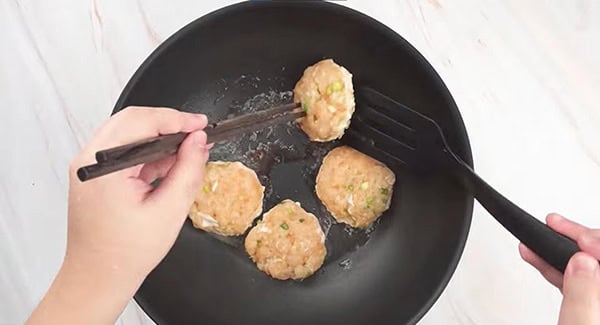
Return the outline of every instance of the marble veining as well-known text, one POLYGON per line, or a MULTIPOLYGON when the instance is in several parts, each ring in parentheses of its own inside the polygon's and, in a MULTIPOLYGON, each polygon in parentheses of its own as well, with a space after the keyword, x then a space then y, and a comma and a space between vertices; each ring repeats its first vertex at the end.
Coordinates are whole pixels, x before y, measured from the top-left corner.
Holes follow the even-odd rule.
MULTIPOLYGON (((470 137, 477 172, 501 192, 539 218, 552 211, 560 212, 584 224, 600 227, 600 206, 596 203, 600 195, 600 108, 597 103, 600 79, 600 2, 595 0, 549 1, 491 0, 352 0, 339 3, 365 13, 384 23, 404 37, 426 57, 444 80, 460 109, 470 137)), ((4 158, 0 165, 0 324, 21 324, 46 290, 61 262, 66 238, 66 218, 67 166, 73 156, 109 114, 121 90, 142 61, 166 38, 192 20, 235 1, 149 0, 0 0, 0 32, 3 37, 3 46, 0 52, 0 107, 4 114, 0 122, 0 148, 4 158)), ((461 262, 448 287, 420 324, 555 324, 561 297, 559 293, 519 259, 516 241, 476 203, 471 231, 461 262)), ((122 325, 154 324, 135 303, 131 301, 118 322, 122 325)))

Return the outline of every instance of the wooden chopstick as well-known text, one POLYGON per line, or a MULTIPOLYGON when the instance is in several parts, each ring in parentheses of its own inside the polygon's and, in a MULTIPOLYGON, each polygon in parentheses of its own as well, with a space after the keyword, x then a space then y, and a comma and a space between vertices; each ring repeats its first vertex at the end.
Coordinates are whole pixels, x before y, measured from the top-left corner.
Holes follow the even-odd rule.
MULTIPOLYGON (((175 154, 188 133, 178 133, 174 134, 164 135, 96 152, 97 164, 90 165, 79 168, 77 172, 78 177, 82 182, 114 172, 141 164, 156 161, 175 154)), ((305 116, 305 112, 298 110, 300 104, 288 104, 263 111, 251 113, 215 123, 204 128, 207 135, 207 143, 217 143, 245 133, 257 131, 270 126, 289 122, 305 116)))
MULTIPOLYGON (((223 133, 229 134, 230 130, 234 130, 258 123, 263 122, 287 113, 291 113, 300 106, 297 102, 288 104, 261 111, 251 113, 224 120, 216 123, 209 124, 205 129, 207 136, 207 143, 216 143, 231 137, 247 132, 237 133, 230 135, 222 136, 223 133)), ((141 151, 148 147, 154 147, 156 142, 161 143, 160 146, 170 147, 179 145, 185 138, 186 134, 172 134, 170 135, 165 135, 128 144, 104 150, 98 151, 95 156, 98 163, 104 162, 110 160, 120 159, 124 156, 133 154, 137 151, 141 151)))

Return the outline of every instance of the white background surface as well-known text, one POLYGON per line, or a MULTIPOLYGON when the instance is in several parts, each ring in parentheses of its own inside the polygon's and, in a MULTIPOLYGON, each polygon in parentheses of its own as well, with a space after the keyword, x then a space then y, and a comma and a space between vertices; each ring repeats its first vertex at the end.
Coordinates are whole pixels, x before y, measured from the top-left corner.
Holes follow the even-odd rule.
MULTIPOLYGON (((593 0, 503 0, 356 0, 342 3, 382 21, 408 40, 430 61, 448 86, 462 113, 471 141, 477 171, 497 189, 536 216, 543 218, 547 212, 557 211, 588 225, 600 226, 600 105, 600 2, 593 0)), ((46 290, 60 264, 65 247, 67 171, 69 161, 98 125, 108 116, 122 88, 138 66, 160 42, 192 20, 233 1, 163 0, 0 0, 0 110, 0 183, 0 324, 21 324, 46 290)), ((420 324, 556 324, 560 294, 519 259, 516 241, 476 203, 471 231, 461 262, 448 288, 420 324)), ((135 304, 130 303, 118 324, 131 325, 152 323, 135 304)))

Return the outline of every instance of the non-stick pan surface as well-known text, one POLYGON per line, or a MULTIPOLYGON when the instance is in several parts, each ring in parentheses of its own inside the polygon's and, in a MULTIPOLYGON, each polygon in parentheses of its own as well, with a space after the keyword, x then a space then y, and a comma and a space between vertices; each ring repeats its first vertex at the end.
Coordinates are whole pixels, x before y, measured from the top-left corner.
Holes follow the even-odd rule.
MULTIPOLYGON (((472 211, 472 198, 448 175, 417 176, 395 167, 397 181, 391 207, 376 224, 365 232, 335 223, 314 194, 315 177, 323 155, 332 147, 345 141, 323 144, 309 143, 304 134, 292 125, 284 125, 250 134, 213 149, 210 159, 241 160, 259 173, 261 180, 266 187, 265 211, 286 197, 301 202, 304 208, 317 215, 327 235, 328 256, 323 267, 313 276, 301 282, 274 280, 258 270, 243 250, 243 238, 223 238, 194 229, 188 220, 173 248, 164 260, 148 277, 136 295, 137 302, 158 324, 390 324, 415 323, 432 305, 448 282, 458 262, 466 240, 472 211)), ((471 153, 465 129, 454 101, 436 73, 420 54, 398 35, 373 19, 350 9, 324 2, 246 2, 222 9, 197 20, 182 29, 160 46, 143 64, 126 87, 116 105, 115 112, 129 105, 167 106, 206 114, 214 121, 244 111, 262 109, 279 102, 290 100, 290 92, 306 67, 323 58, 332 58, 353 72, 355 85, 369 85, 422 112, 439 121, 451 145, 462 158, 471 164, 471 153)))

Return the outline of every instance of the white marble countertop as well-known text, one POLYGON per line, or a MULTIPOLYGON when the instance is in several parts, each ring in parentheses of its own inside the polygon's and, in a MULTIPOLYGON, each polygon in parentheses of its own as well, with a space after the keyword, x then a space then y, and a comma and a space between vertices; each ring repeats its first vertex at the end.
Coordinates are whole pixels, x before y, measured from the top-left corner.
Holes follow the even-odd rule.
MULTIPOLYGON (((408 40, 430 61, 448 86, 462 113, 471 141, 477 171, 501 192, 541 219, 548 212, 557 211, 587 225, 599 227, 600 221, 600 126, 600 2, 594 0, 548 1, 494 0, 355 0, 342 3, 382 21, 408 40)), ((0 147, 3 158, 0 162, 0 324, 21 324, 48 287, 62 259, 66 236, 67 164, 97 125, 107 118, 122 88, 137 67, 158 44, 189 21, 234 1, 160 0, 0 0, 0 33, 3 43, 0 53, 0 106, 4 115, 0 120, 0 147)), ((556 324, 561 295, 519 258, 516 241, 476 203, 471 231, 464 254, 455 275, 440 299, 423 319, 420 324, 556 324)), ((132 301, 118 322, 124 325, 153 324, 132 301)))

